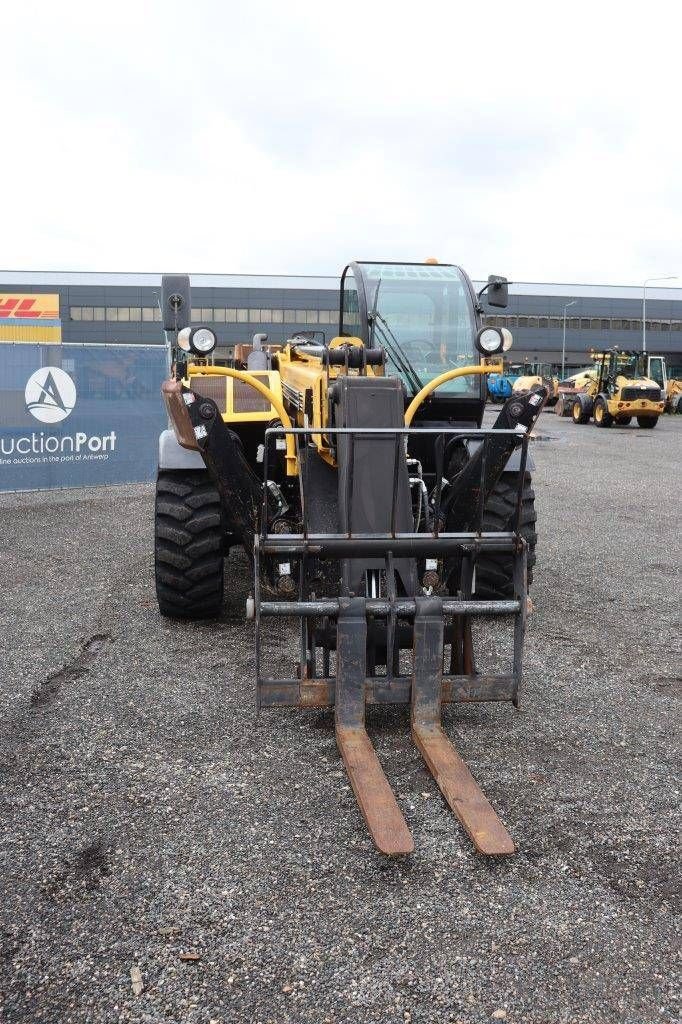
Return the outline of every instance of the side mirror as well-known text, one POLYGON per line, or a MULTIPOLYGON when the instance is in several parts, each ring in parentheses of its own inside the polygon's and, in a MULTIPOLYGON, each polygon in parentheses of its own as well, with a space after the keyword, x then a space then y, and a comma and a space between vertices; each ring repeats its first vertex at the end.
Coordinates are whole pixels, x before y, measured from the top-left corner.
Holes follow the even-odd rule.
POLYGON ((507 278, 491 274, 488 278, 487 292, 488 290, 487 302, 491 307, 506 308, 508 305, 508 282, 507 278))
POLYGON ((163 330, 172 332, 180 331, 189 326, 191 322, 191 292, 189 275, 162 275, 162 284, 161 311, 163 330))

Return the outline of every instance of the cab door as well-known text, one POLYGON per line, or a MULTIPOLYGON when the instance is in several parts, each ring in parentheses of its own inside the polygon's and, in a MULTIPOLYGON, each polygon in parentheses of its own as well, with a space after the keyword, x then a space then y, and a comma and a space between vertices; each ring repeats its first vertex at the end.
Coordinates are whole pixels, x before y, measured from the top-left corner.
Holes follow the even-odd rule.
POLYGON ((667 370, 664 356, 647 356, 647 376, 658 384, 661 389, 664 400, 667 392, 667 370))

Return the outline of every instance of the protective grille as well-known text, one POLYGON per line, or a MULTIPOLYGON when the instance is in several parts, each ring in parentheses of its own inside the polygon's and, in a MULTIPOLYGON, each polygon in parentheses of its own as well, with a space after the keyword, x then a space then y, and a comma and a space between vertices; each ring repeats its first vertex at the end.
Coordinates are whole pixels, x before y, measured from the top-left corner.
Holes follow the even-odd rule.
POLYGON ((660 401, 661 393, 660 388, 656 387, 640 388, 642 387, 626 387, 622 389, 621 395, 622 401, 632 401, 644 399, 650 401, 660 401))
MULTIPOLYGON (((242 381, 235 379, 233 382, 233 411, 236 413, 243 413, 266 412, 270 411, 270 403, 257 391, 249 385, 242 381)), ((263 382, 267 385, 268 381, 267 376, 263 382)))
POLYGON ((191 389, 198 395, 212 399, 216 404, 221 414, 226 413, 226 380, 224 377, 205 375, 199 376, 192 376, 190 380, 191 389))

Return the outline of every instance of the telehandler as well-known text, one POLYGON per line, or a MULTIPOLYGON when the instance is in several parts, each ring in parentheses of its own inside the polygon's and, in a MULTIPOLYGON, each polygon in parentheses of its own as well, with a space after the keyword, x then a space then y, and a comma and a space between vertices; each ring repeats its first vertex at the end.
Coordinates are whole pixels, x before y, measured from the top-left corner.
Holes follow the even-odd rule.
POLYGON ((156 586, 161 614, 187 618, 218 616, 224 594, 223 558, 231 545, 242 545, 253 565, 253 591, 247 602, 247 616, 255 620, 256 707, 334 708, 337 743, 365 821, 378 850, 390 855, 411 853, 414 842, 364 727, 366 704, 409 704, 413 739, 450 806, 482 854, 512 854, 514 842, 440 725, 442 702, 509 701, 518 707, 529 578, 536 540, 529 435, 549 392, 543 386, 506 401, 491 428, 482 429, 486 375, 500 370, 499 360, 512 343, 508 330, 481 326, 480 295, 487 290, 490 305, 507 305, 507 280, 493 275, 478 295, 459 266, 428 263, 353 262, 341 275, 338 337, 298 335, 277 348, 256 334, 244 370, 211 365, 216 338, 210 327, 189 325, 191 302, 188 277, 163 277, 163 325, 172 348, 172 375, 162 386, 172 428, 160 435, 156 512, 156 586), (471 618, 506 615, 514 626, 511 665, 504 673, 476 672, 471 618), (267 623, 284 618, 298 621, 297 670, 276 679, 266 670, 263 637, 267 623))
POLYGON ((577 424, 586 424, 592 419, 597 427, 607 428, 613 424, 628 425, 635 416, 641 429, 653 429, 666 406, 661 387, 647 375, 650 369, 650 360, 657 357, 648 357, 638 352, 622 350, 615 348, 601 353, 592 353, 596 371, 587 382, 584 389, 574 395, 571 411, 573 422, 577 424))

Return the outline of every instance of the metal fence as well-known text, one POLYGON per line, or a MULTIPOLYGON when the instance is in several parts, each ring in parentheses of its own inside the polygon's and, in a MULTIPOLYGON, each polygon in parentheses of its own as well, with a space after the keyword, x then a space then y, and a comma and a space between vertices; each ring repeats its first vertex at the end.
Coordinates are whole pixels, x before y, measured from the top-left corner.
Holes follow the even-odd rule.
POLYGON ((9 491, 88 486, 152 480, 157 466, 157 438, 167 421, 159 386, 167 371, 166 346, 62 344, 57 345, 5 344, 0 345, 0 491, 9 491))

